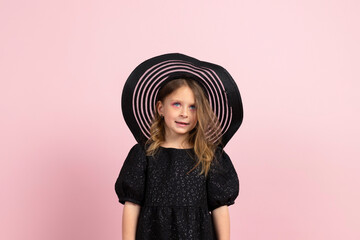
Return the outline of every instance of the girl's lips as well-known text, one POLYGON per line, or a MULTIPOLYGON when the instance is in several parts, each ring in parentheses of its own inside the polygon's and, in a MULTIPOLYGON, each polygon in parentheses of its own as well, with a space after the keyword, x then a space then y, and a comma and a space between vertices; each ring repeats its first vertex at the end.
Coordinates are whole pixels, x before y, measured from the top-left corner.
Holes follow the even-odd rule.
POLYGON ((175 123, 182 125, 189 125, 189 123, 181 122, 175 121, 175 123))

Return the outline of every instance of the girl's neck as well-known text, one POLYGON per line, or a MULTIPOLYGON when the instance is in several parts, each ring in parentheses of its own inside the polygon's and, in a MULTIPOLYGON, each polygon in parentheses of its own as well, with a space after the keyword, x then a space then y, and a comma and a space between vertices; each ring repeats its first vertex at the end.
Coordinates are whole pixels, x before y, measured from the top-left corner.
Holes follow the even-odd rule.
POLYGON ((164 144, 163 142, 160 146, 164 148, 168 148, 183 149, 189 149, 193 148, 193 146, 189 144, 185 144, 181 145, 182 144, 178 145, 180 144, 172 144, 164 142, 164 144))
POLYGON ((180 135, 173 135, 166 132, 165 135, 165 140, 161 145, 162 147, 171 148, 186 149, 194 147, 188 141, 188 134, 180 135))
POLYGON ((184 149, 188 149, 194 147, 186 140, 188 139, 171 139, 167 138, 164 140, 166 141, 161 144, 161 147, 170 148, 184 149))

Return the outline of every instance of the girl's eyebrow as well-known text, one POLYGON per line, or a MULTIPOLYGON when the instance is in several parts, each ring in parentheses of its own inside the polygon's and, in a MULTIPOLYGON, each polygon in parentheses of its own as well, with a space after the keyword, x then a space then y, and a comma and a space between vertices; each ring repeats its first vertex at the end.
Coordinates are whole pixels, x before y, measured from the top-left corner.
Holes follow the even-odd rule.
MULTIPOLYGON (((171 102, 178 102, 182 103, 183 101, 184 100, 174 99, 170 99, 171 102)), ((195 103, 190 103, 190 105, 195 105, 195 103)))

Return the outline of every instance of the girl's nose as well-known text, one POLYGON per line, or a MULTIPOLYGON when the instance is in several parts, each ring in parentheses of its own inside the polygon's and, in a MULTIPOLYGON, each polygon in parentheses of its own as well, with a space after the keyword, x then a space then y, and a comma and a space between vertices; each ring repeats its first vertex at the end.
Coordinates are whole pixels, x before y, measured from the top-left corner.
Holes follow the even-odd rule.
POLYGON ((188 117, 188 109, 185 107, 183 107, 180 114, 182 117, 188 117))

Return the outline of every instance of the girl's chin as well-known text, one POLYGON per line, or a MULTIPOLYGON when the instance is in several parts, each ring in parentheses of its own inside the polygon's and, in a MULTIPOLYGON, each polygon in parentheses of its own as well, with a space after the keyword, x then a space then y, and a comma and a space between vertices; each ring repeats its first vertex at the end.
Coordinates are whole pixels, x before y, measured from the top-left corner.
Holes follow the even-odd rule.
POLYGON ((190 131, 191 130, 180 128, 176 128, 178 129, 174 129, 172 132, 171 130, 172 134, 181 136, 188 135, 190 131))

